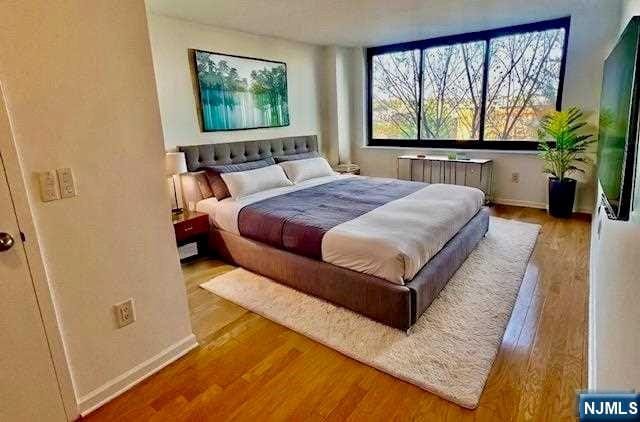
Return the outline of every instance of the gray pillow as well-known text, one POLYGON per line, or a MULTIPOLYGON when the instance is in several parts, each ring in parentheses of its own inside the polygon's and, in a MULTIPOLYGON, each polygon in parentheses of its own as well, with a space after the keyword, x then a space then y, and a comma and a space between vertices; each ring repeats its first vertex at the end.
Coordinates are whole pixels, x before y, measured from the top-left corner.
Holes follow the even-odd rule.
POLYGON ((205 171, 210 186, 213 193, 217 200, 221 200, 231 196, 227 187, 220 174, 252 170, 269 166, 275 164, 274 158, 271 157, 261 160, 232 164, 215 165, 202 167, 199 169, 205 171))
POLYGON ((319 153, 316 151, 312 151, 308 152, 288 155, 279 156, 275 156, 275 162, 278 163, 289 161, 299 160, 303 159, 316 158, 320 157, 319 153))

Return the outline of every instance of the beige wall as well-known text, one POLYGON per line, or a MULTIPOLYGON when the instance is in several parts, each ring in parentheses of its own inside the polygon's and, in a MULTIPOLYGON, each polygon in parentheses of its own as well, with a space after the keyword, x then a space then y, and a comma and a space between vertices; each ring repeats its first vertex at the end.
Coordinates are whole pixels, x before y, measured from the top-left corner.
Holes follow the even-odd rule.
POLYGON ((169 203, 163 172, 164 147, 143 1, 126 0, 90 2, 79 0, 52 2, 41 0, 3 1, 0 10, 0 79, 3 83, 16 144, 50 284, 55 294, 55 302, 77 397, 83 410, 94 405, 193 345, 185 292, 170 222, 169 203), (40 201, 35 172, 63 167, 72 167, 76 177, 79 196, 46 204, 40 201), (130 297, 135 298, 137 322, 120 330, 116 328, 112 305, 130 297))
MULTIPOLYGON (((570 15, 572 16, 567 61, 567 70, 564 87, 563 106, 580 105, 587 113, 593 113, 592 119, 596 122, 602 75, 602 64, 611 41, 617 30, 620 8, 619 1, 577 0, 558 2, 552 7, 541 6, 536 2, 530 2, 526 5, 512 7, 509 0, 487 3, 482 28, 475 26, 475 30, 536 21, 570 15), (514 8, 511 15, 512 22, 505 21, 505 17, 510 8, 514 8), (496 21, 492 22, 492 16, 496 16, 496 21)), ((496 168, 495 182, 496 198, 503 203, 541 207, 545 207, 547 202, 547 178, 542 173, 542 166, 535 154, 488 151, 479 151, 468 154, 473 157, 494 159, 496 168), (520 173, 520 183, 511 183, 511 175, 515 172, 520 173)), ((395 156, 415 152, 444 154, 445 150, 410 150, 399 148, 366 147, 364 119, 365 80, 364 73, 364 52, 360 49, 352 49, 352 70, 353 86, 351 94, 353 98, 352 137, 353 141, 352 160, 362 166, 363 174, 382 176, 394 176, 396 167, 395 156)), ((594 178, 589 175, 583 178, 578 188, 576 207, 579 211, 592 212, 594 205, 594 178)), ((434 33, 433 36, 453 34, 466 31, 464 27, 451 27, 440 33, 434 33)), ((463 13, 451 19, 464 22, 465 17, 463 13)), ((477 21, 476 15, 468 17, 469 21, 477 21)))
POLYGON ((216 141, 226 142, 313 134, 322 135, 321 105, 322 97, 320 75, 322 71, 322 47, 234 31, 230 31, 150 13, 149 24, 151 41, 166 148, 172 149, 179 145, 210 143, 216 141), (197 94, 193 86, 188 49, 200 49, 208 51, 274 60, 286 62, 287 66, 290 125, 286 127, 223 132, 201 132, 197 111, 197 94))
MULTIPOLYGON (((640 366, 638 358, 640 347, 640 306, 640 289, 638 283, 640 279, 640 218, 637 211, 628 222, 609 220, 603 210, 594 215, 592 223, 590 266, 590 309, 589 332, 589 388, 605 390, 640 389, 640 366)), ((623 2, 618 34, 621 34, 631 17, 640 13, 640 0, 628 0, 623 2)), ((638 160, 637 172, 640 172, 640 160, 638 160)), ((612 46, 617 38, 612 37, 612 46)), ((598 197, 602 194, 600 189, 598 197)))

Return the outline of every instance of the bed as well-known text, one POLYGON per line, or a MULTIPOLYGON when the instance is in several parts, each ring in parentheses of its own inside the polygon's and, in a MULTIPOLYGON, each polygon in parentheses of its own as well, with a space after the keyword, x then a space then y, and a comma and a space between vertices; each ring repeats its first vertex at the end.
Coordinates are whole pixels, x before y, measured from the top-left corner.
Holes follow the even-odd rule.
POLYGON ((299 290, 347 308, 392 327, 407 331, 428 307, 488 230, 489 212, 483 205, 484 197, 480 190, 454 185, 444 185, 345 175, 328 175, 303 181, 294 185, 266 190, 237 199, 202 199, 197 180, 202 168, 210 165, 252 162, 277 157, 295 156, 318 151, 317 139, 314 135, 257 141, 185 146, 178 147, 186 156, 189 173, 183 177, 184 200, 210 215, 212 225, 208 246, 225 260, 299 290))

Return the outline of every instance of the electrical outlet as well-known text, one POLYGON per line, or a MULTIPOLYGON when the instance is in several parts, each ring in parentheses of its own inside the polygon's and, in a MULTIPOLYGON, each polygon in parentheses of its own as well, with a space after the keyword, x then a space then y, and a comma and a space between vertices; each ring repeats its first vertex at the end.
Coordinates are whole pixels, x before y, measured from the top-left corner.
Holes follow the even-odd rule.
POLYGON ((136 320, 135 313, 134 302, 133 297, 125 301, 114 305, 114 309, 116 316, 116 320, 119 328, 132 324, 136 320))
POLYGON ((71 168, 57 168, 57 174, 61 197, 63 198, 67 198, 76 196, 76 190, 73 175, 71 168))
POLYGON ((55 171, 46 171, 38 174, 39 179, 40 187, 41 198, 43 202, 47 202, 54 201, 60 199, 60 194, 58 189, 58 185, 55 171))
POLYGON ((520 174, 517 172, 513 172, 511 176, 511 179, 512 183, 519 183, 520 178, 519 180, 520 174))

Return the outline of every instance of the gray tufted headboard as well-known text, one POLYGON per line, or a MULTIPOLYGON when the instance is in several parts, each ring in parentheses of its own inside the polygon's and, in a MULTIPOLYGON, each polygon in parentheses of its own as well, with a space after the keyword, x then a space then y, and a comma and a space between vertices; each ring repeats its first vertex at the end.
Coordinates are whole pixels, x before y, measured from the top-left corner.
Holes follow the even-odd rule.
POLYGON ((180 146, 178 150, 185 153, 189 173, 182 175, 180 185, 182 201, 182 206, 189 209, 203 198, 198 183, 198 177, 202 177, 205 173, 197 171, 203 166, 247 162, 277 156, 290 155, 314 151, 318 151, 318 143, 316 134, 305 136, 289 137, 264 140, 196 145, 180 146))
POLYGON ((318 151, 317 135, 290 137, 252 141, 195 145, 177 147, 178 150, 185 153, 188 171, 193 172, 198 171, 202 166, 212 165, 238 163, 253 161, 275 156, 290 155, 313 151, 318 151))

